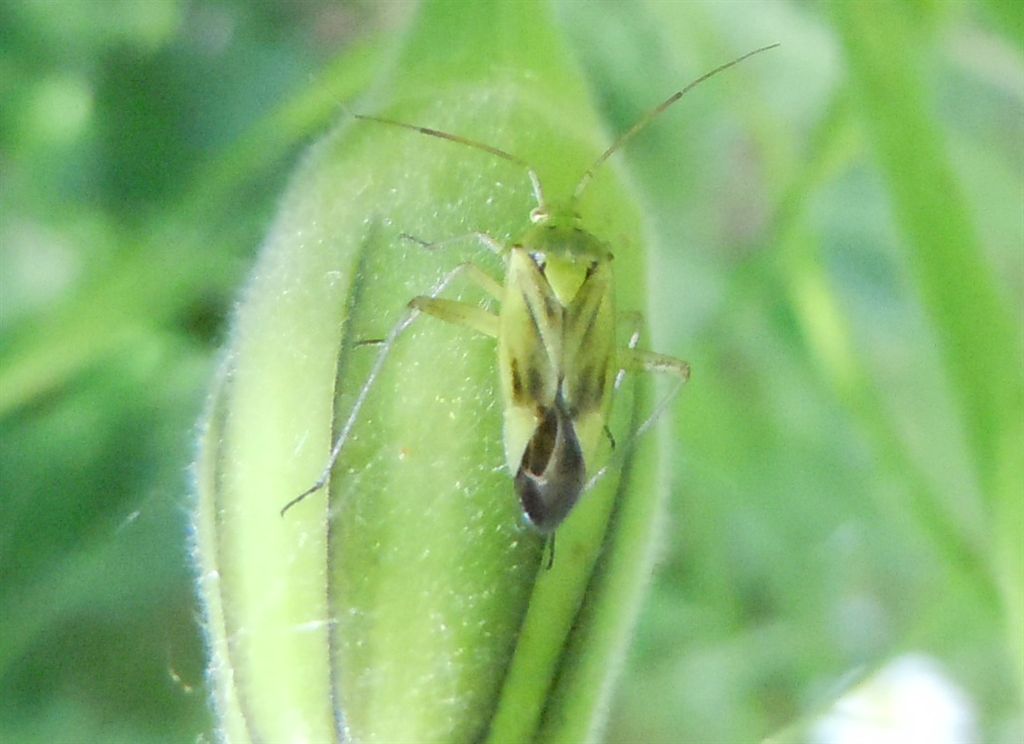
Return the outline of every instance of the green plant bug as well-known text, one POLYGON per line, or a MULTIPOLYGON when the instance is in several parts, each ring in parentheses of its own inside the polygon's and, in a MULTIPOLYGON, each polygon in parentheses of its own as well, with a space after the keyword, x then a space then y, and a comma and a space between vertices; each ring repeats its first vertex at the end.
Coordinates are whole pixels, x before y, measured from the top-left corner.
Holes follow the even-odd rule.
MULTIPOLYGON (((473 263, 463 264, 444 277, 429 294, 416 297, 409 304, 410 311, 381 342, 382 348, 333 446, 327 466, 316 483, 284 506, 281 514, 325 485, 388 353, 401 334, 421 313, 474 330, 495 339, 504 415, 503 437, 506 462, 524 515, 535 530, 550 540, 584 493, 608 468, 594 469, 602 436, 610 435, 606 427, 614 392, 626 371, 667 372, 679 382, 633 436, 639 436, 654 422, 690 375, 689 365, 680 359, 636 348, 638 332, 623 347, 617 346, 611 246, 583 227, 576 206, 598 168, 654 119, 700 83, 750 57, 778 46, 774 44, 751 51, 701 76, 651 110, 621 136, 584 172, 568 200, 548 202, 535 170, 527 162, 499 148, 439 130, 373 116, 355 115, 358 119, 400 128, 474 148, 524 167, 530 178, 537 204, 530 214, 530 224, 516 242, 507 246, 480 232, 472 236, 505 260, 505 276, 503 285, 473 263), (465 275, 501 304, 497 315, 479 306, 439 296, 457 275, 465 275)), ((405 235, 427 247, 440 246, 405 235)))

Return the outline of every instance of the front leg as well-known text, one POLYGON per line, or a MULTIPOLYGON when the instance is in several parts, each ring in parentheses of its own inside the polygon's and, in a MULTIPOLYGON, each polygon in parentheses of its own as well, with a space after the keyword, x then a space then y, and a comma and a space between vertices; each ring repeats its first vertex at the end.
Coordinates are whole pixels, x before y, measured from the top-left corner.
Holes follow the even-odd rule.
POLYGON ((689 363, 671 356, 649 351, 632 348, 627 348, 620 351, 620 369, 625 372, 652 372, 669 374, 679 379, 681 383, 689 380, 691 370, 689 363))
MULTIPOLYGON (((499 332, 499 317, 473 304, 438 297, 434 294, 429 296, 418 296, 409 302, 410 308, 447 322, 472 329, 496 339, 499 332)), ((464 275, 494 298, 501 301, 504 295, 503 286, 475 264, 467 262, 456 268, 453 273, 457 275, 464 275)))
POLYGON ((446 322, 472 329, 496 339, 499 332, 499 317, 475 305, 449 299, 421 296, 415 298, 409 303, 409 307, 446 322))

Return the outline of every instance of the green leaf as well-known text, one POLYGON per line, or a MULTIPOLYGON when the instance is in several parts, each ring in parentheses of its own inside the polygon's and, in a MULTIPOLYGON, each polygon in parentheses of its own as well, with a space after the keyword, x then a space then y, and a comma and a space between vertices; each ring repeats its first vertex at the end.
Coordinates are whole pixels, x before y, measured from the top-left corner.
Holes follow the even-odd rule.
POLYGON ((1024 381, 1020 372, 1021 347, 1012 316, 983 253, 959 183, 948 160, 943 135, 937 125, 922 83, 922 51, 909 18, 897 4, 851 3, 834 4, 851 69, 852 81, 864 109, 864 121, 889 188, 923 300, 931 317, 981 480, 990 488, 995 474, 996 453, 1006 425, 1024 417, 1024 381))

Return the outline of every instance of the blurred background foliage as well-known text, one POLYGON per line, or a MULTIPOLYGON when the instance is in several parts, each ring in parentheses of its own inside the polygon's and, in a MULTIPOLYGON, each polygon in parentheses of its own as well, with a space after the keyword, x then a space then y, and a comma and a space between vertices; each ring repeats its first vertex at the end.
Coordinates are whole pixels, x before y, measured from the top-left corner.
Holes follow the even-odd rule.
MULTIPOLYGON (((1024 312, 1024 5, 930 0, 910 3, 716 2, 558 3, 559 15, 611 132, 620 131, 682 83, 745 51, 777 40, 783 47, 709 83, 643 134, 621 156, 648 209, 653 246, 650 317, 659 349, 690 359, 695 377, 673 412, 673 490, 658 573, 610 716, 610 742, 738 741, 828 737, 815 721, 840 696, 898 657, 925 658, 958 700, 962 726, 987 742, 1021 740, 1024 475, 1021 342, 1024 312)), ((28 0, 0 5, 0 701, 0 739, 7 741, 192 741, 210 732, 187 543, 192 439, 230 311, 294 160, 367 84, 415 7, 405 3, 219 0, 28 0)))

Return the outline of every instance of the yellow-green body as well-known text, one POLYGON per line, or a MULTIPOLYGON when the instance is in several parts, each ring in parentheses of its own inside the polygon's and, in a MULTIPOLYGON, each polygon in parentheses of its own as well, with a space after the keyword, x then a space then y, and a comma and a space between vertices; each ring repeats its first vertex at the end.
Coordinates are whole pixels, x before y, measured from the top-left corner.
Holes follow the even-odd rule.
POLYGON ((615 315, 609 247, 579 226, 576 215, 566 213, 535 212, 535 223, 517 244, 508 249, 506 277, 499 319, 498 358, 504 403, 504 440, 507 463, 526 516, 540 532, 549 533, 561 523, 578 500, 594 463, 609 411, 615 371, 615 315))

